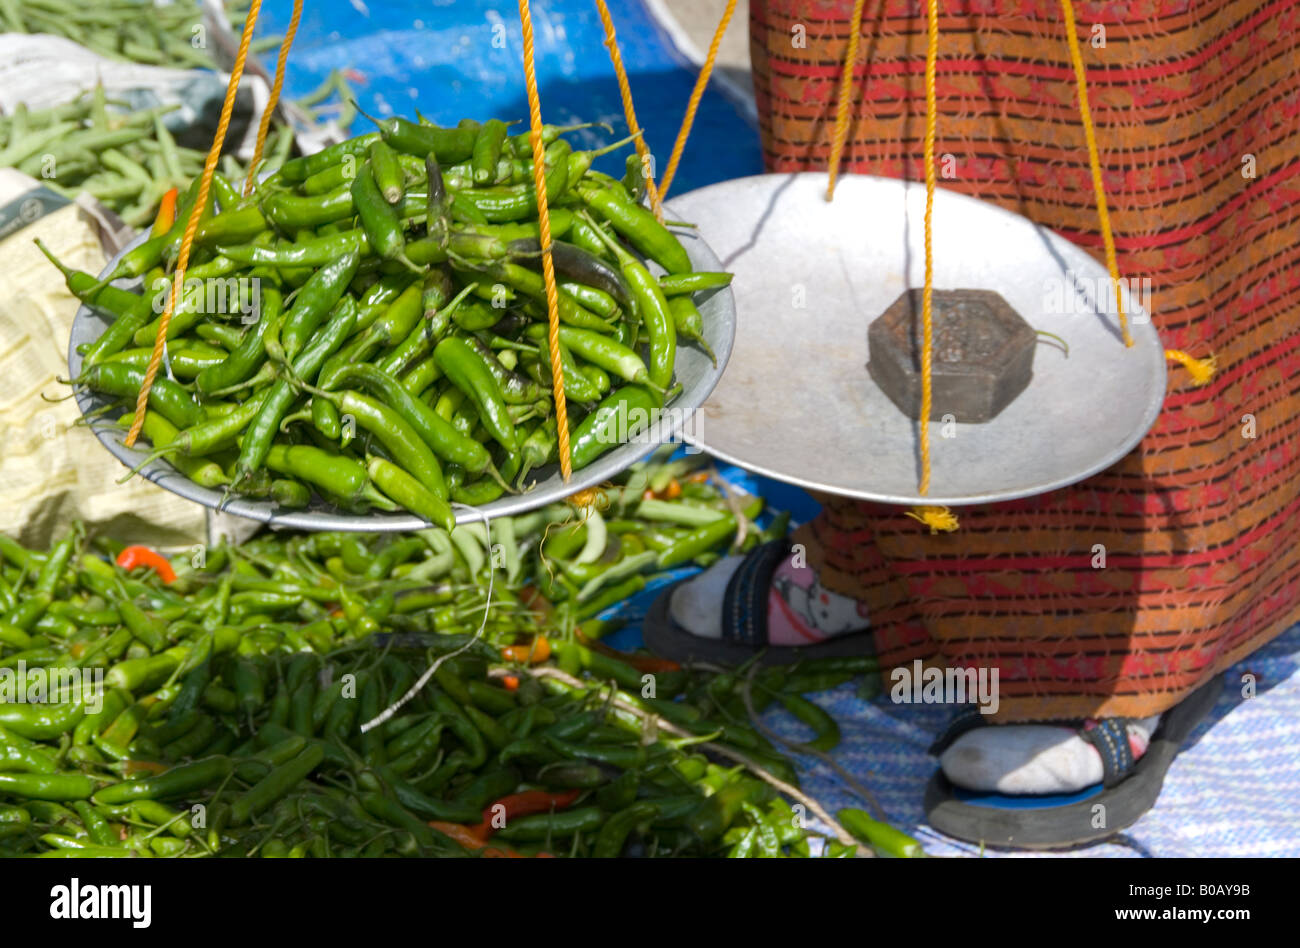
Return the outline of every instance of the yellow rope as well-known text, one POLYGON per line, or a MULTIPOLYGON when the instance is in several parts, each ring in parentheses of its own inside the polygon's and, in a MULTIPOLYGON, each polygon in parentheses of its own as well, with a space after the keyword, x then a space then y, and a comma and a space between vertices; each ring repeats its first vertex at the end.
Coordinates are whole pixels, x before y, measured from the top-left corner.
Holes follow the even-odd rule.
POLYGON ((641 162, 648 195, 656 219, 662 223, 664 216, 659 190, 654 180, 649 160, 650 156, 649 147, 642 136, 638 135, 641 130, 636 117, 630 86, 617 41, 614 24, 605 0, 595 0, 603 24, 606 37, 605 41, 617 79, 629 133, 638 136, 635 141, 636 151, 641 162))
POLYGON ((713 38, 706 58, 693 90, 666 170, 661 180, 659 190, 660 198, 666 197, 677 169, 678 164, 693 123, 698 106, 708 82, 724 35, 736 5, 736 0, 729 0, 713 38))
POLYGON ((200 218, 206 205, 212 178, 220 156, 231 119, 236 96, 260 8, 261 0, 251 0, 236 56, 233 65, 217 129, 202 172, 197 198, 192 209, 182 238, 170 293, 161 316, 153 350, 137 400, 133 421, 125 442, 127 447, 133 446, 142 429, 147 410, 149 393, 160 366, 168 328, 176 306, 182 297, 185 272, 200 218))
POLYGON ((301 17, 303 6, 303 0, 294 0, 291 17, 280 47, 274 79, 268 102, 260 123, 253 156, 248 169, 242 193, 247 196, 251 193, 256 180, 256 173, 262 159, 270 124, 282 90, 287 60, 301 17))
POLYGON ((1077 30, 1072 0, 1061 0, 1071 61, 1074 69, 1079 100, 1079 110, 1088 149, 1098 216, 1104 244, 1107 265, 1114 290, 1120 328, 1126 348, 1134 344, 1129 331, 1128 322, 1123 306, 1119 271, 1101 172, 1095 132, 1088 101, 1086 76, 1077 36, 1077 30))
POLYGON ((542 119, 534 63, 534 41, 529 0, 518 0, 524 47, 524 67, 530 115, 534 181, 535 185, 545 287, 547 299, 549 326, 548 342, 553 381, 553 391, 556 411, 559 457, 563 480, 567 483, 571 477, 571 456, 563 371, 558 335, 559 327, 558 294, 552 253, 552 244, 548 202, 546 192, 542 119))
POLYGON ((906 512, 906 516, 910 517, 930 527, 931 533, 952 532, 959 529, 959 520, 946 506, 919 505, 906 512))
MULTIPOLYGON (((926 115, 924 146, 926 201, 924 217, 924 247, 925 263, 922 301, 921 400, 919 423, 921 470, 918 492, 923 497, 929 492, 931 468, 929 428, 932 408, 932 363, 933 331, 932 308, 933 282, 932 214, 936 187, 935 148, 937 113, 936 79, 938 43, 938 0, 927 0, 928 37, 925 69, 926 115)), ((931 527, 931 533, 955 531, 959 526, 957 518, 944 506, 917 505, 907 515, 931 527)))
POLYGON ((1217 359, 1213 354, 1203 359, 1196 358, 1181 350, 1167 349, 1164 356, 1169 360, 1179 362, 1189 373, 1195 386, 1204 386, 1213 378, 1217 370, 1217 359))
POLYGON ((850 105, 852 97, 852 75, 855 64, 860 37, 865 0, 855 0, 851 20, 851 31, 840 80, 835 124, 828 169, 829 173, 826 200, 831 201, 833 197, 838 171, 850 124, 850 105))

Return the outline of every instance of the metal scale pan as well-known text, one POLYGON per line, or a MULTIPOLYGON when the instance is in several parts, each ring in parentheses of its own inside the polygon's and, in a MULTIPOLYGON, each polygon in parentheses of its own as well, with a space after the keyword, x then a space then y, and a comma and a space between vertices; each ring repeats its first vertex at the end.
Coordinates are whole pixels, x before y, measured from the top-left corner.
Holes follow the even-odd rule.
POLYGON ((1087 253, 1046 228, 985 202, 940 189, 936 194, 933 218, 935 289, 979 288, 997 291, 1036 330, 1048 330, 1068 342, 1068 358, 1057 345, 1037 345, 1030 384, 1002 413, 986 423, 931 426, 932 481, 927 498, 918 497, 918 425, 895 406, 868 376, 867 326, 907 289, 923 285, 924 186, 894 179, 850 175, 840 178, 832 204, 825 201, 826 173, 759 175, 720 183, 677 197, 673 212, 700 223, 700 233, 734 276, 738 328, 728 370, 687 431, 690 442, 734 464, 814 490, 884 503, 961 505, 1026 497, 1061 488, 1107 468, 1133 449, 1155 421, 1165 396, 1166 372, 1162 343, 1140 300, 1126 300, 1134 347, 1121 342, 1107 270, 1087 253))
MULTIPOLYGON (((209 507, 286 529, 396 532, 420 529, 429 524, 410 513, 377 511, 358 515, 340 511, 317 498, 307 509, 281 510, 271 501, 232 495, 222 507, 222 492, 197 486, 164 460, 157 459, 143 466, 139 474, 169 491, 209 507)), ((717 384, 730 354, 737 316, 731 291, 725 288, 700 301, 706 340, 718 358, 716 366, 700 349, 688 345, 678 346, 675 371, 683 390, 668 402, 655 430, 664 439, 674 438, 683 424, 689 427, 692 416, 717 384)), ((506 496, 472 511, 457 508, 458 521, 470 521, 520 513, 558 502, 580 490, 603 483, 647 455, 658 443, 641 436, 617 447, 563 481, 557 464, 535 471, 533 488, 522 493, 506 496)), ((152 449, 145 440, 140 443, 144 450, 124 446, 125 431, 111 418, 97 416, 89 426, 106 449, 128 468, 138 467, 152 449)), ((94 311, 82 305, 74 319, 69 346, 70 378, 80 375, 82 360, 76 349, 97 339, 109 323, 94 311)), ((719 270, 721 262, 695 230, 681 230, 677 234, 697 270, 719 270)), ((82 388, 75 397, 84 417, 109 404, 111 400, 82 388)), ((116 285, 138 291, 139 282, 119 281, 116 285)), ((103 270, 106 275, 117 264, 117 256, 103 270)), ((123 253, 139 243, 140 239, 123 249, 123 253)), ((673 219, 682 219, 673 206, 673 219)))

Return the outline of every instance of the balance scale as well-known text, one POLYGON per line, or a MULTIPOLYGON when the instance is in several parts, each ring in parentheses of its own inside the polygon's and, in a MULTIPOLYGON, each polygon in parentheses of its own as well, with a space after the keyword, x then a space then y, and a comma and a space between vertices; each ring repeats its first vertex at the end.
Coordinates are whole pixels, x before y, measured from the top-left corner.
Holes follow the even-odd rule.
POLYGON ((964 505, 1028 497, 1074 484, 1116 463, 1137 445, 1159 414, 1166 390, 1165 350, 1141 300, 1124 300, 1134 345, 1124 347, 1106 267, 1056 233, 989 203, 939 189, 933 210, 934 288, 995 290, 1034 330, 1050 332, 1068 343, 1068 354, 1048 336, 1040 336, 1028 385, 998 416, 979 424, 933 421, 930 428, 932 476, 928 495, 919 496, 918 424, 899 409, 868 375, 868 326, 907 290, 923 286, 925 188, 919 183, 861 175, 840 176, 832 203, 825 200, 825 172, 755 175, 688 192, 671 203, 671 217, 699 222, 700 234, 733 277, 737 325, 731 361, 716 388, 684 430, 688 442, 751 471, 817 491, 892 504, 964 505))

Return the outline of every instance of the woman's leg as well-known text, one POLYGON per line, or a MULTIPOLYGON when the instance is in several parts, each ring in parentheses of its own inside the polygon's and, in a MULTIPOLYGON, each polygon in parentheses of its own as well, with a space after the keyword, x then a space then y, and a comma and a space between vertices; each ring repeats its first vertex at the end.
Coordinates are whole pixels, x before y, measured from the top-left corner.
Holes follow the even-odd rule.
MULTIPOLYGON (((768 643, 775 647, 812 645, 839 636, 872 630, 871 639, 863 638, 863 647, 893 656, 890 666, 905 666, 914 660, 943 662, 942 647, 925 633, 923 626, 904 623, 871 624, 872 602, 878 615, 888 616, 900 607, 898 586, 877 548, 868 526, 875 506, 825 495, 819 517, 794 532, 792 550, 775 572, 767 600, 768 643)), ((940 756, 940 765, 950 782, 971 790, 1023 794, 1072 792, 1102 781, 1103 767, 1100 751, 1073 727, 1010 725, 1004 727, 975 729, 958 737, 940 756)), ((696 636, 715 639, 722 635, 724 594, 743 557, 727 557, 673 592, 670 610, 673 620, 696 636)), ((1157 714, 1125 723, 1132 759, 1140 759, 1160 719, 1157 714)))
MULTIPOLYGON (((1111 469, 1075 487, 1012 504, 961 509, 961 531, 932 537, 897 509, 873 508, 857 527, 819 521, 813 527, 825 551, 818 582, 834 592, 845 558, 877 556, 892 579, 864 586, 865 611, 884 668, 925 657, 949 667, 1000 671, 1000 722, 1130 718, 1145 722, 1174 707, 1209 679, 1300 619, 1300 454, 1292 450, 1300 391, 1292 345, 1300 328, 1300 285, 1276 279, 1299 261, 1300 206, 1292 198, 1300 130, 1283 104, 1300 89, 1300 36, 1266 29, 1270 14, 1248 0, 1225 0, 1200 9, 1174 8, 1139 23, 1103 9, 1080 12, 1079 30, 1120 267, 1170 347, 1218 357, 1219 375, 1201 388, 1174 366, 1162 417, 1137 450, 1111 469)), ((991 201, 1062 232, 1101 257, 1101 238, 1059 3, 995 1, 978 13, 941 6, 937 152, 946 162, 941 186, 991 201)), ((752 0, 751 29, 755 90, 766 162, 772 172, 825 168, 852 3, 752 0)), ((915 9, 868 4, 843 171, 922 180, 925 20, 915 9)), ((999 739, 975 732, 954 742, 944 763, 973 782, 990 782, 979 767, 1010 775, 1042 757, 1031 732, 1019 729, 999 739), (1020 763, 987 742, 1004 740, 1023 750, 1020 763)))

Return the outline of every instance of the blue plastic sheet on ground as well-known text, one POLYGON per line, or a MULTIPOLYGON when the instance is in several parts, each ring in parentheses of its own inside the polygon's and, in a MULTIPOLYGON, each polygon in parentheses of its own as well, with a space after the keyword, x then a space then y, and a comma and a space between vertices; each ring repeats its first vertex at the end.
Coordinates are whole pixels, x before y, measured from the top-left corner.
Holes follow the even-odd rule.
MULTIPOLYGON (((468 0, 402 0, 368 5, 358 0, 320 0, 306 5, 286 74, 285 98, 306 95, 336 69, 353 69, 363 81, 353 82, 362 109, 381 118, 393 114, 413 118, 416 110, 440 124, 454 124, 462 118, 528 119, 522 64, 522 41, 516 4, 468 0)), ((626 135, 621 100, 593 0, 535 0, 532 4, 537 70, 543 120, 554 125, 603 120, 626 135)), ((662 174, 698 71, 677 49, 668 33, 638 0, 608 0, 640 122, 662 174)), ((710 183, 762 172, 758 133, 731 101, 711 85, 703 99, 671 193, 679 194, 710 183)), ((263 5, 258 34, 284 31, 292 8, 290 0, 273 0, 263 5)), ((614 140, 599 130, 572 134, 574 147, 591 148, 614 140)), ((621 177, 625 151, 599 160, 597 169, 621 177)), ((358 134, 371 126, 363 117, 351 129, 358 134)), ((745 30, 745 22, 735 21, 730 29, 745 30)), ((273 69, 275 52, 264 58, 273 69)))
MULTIPOLYGON (((1067 851, 1068 856, 1136 857, 1300 856, 1300 663, 1300 626, 1296 626, 1225 673, 1225 693, 1172 763, 1156 807, 1126 831, 1102 843, 1067 851), (1254 696, 1242 697, 1248 680, 1254 683, 1254 696)), ((835 717, 843 735, 833 759, 875 794, 891 823, 915 836, 932 855, 980 855, 979 848, 945 837, 926 826, 922 804, 925 787, 938 765, 926 750, 952 717, 952 707, 894 704, 885 693, 864 701, 855 682, 811 698, 835 717)), ((800 490, 726 464, 718 472, 734 485, 768 498, 770 507, 791 509, 796 524, 816 515, 817 502, 800 490)), ((648 585, 647 589, 603 616, 624 618, 629 624, 605 640, 616 648, 633 649, 641 644, 640 622, 664 587, 697 571, 683 568, 648 585)), ((798 760, 804 789, 830 811, 864 804, 825 763, 807 756, 798 760)), ((812 735, 790 714, 776 708, 763 714, 763 722, 789 741, 807 740, 812 735)), ((984 850, 984 857, 1046 855, 1031 852, 984 850)))

